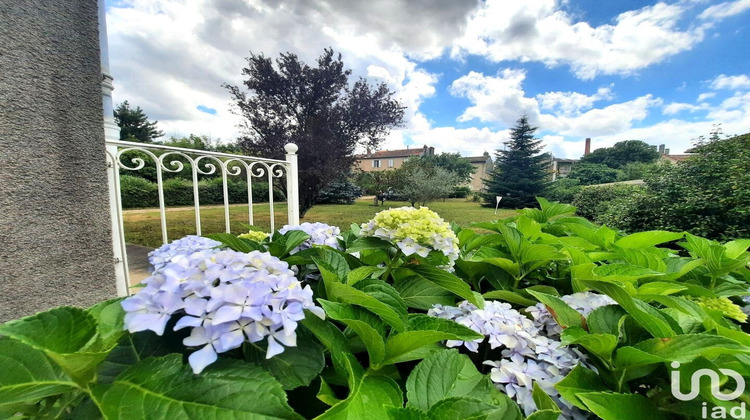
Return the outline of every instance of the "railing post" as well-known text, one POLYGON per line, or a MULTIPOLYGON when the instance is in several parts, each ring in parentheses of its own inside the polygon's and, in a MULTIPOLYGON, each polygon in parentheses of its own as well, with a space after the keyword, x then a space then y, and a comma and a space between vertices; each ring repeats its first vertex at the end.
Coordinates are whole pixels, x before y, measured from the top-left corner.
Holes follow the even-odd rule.
POLYGON ((118 296, 127 296, 129 292, 129 276, 126 247, 124 236, 120 190, 119 170, 117 154, 118 147, 106 143, 111 140, 119 140, 120 129, 114 121, 114 117, 112 96, 113 86, 109 68, 107 34, 105 4, 105 0, 98 0, 98 13, 100 44, 100 55, 102 76, 101 89, 102 87, 103 126, 105 134, 106 153, 112 161, 107 163, 108 167, 108 180, 112 236, 115 272, 116 289, 118 296))
POLYGON ((289 143, 284 146, 286 153, 286 160, 289 164, 287 170, 287 195, 288 217, 288 223, 291 225, 299 225, 299 201, 298 178, 298 156, 296 153, 298 149, 297 144, 289 143))

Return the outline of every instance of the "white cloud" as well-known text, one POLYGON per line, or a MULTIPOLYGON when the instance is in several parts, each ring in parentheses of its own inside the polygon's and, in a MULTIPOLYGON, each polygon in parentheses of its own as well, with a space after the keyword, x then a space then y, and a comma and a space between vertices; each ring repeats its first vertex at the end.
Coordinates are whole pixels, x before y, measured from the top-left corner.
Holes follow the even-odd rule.
POLYGON ((704 10, 698 17, 704 20, 710 20, 721 19, 735 15, 750 9, 750 0, 738 0, 736 1, 728 1, 711 6, 704 10))
POLYGON ((704 100, 709 99, 716 96, 716 93, 714 92, 706 92, 698 95, 696 101, 701 102, 706 101, 704 100))
POLYGON ((614 98, 611 87, 600 87, 594 95, 587 95, 576 92, 547 92, 536 96, 542 109, 553 111, 557 111, 563 115, 568 116, 572 116, 578 114, 583 110, 592 108, 595 102, 605 100, 610 100, 614 98))
POLYGON ((499 71, 497 77, 487 76, 473 71, 468 74, 457 79, 451 84, 450 91, 452 95, 469 99, 473 105, 467 109, 458 117, 458 121, 464 122, 476 119, 483 122, 501 122, 506 126, 512 125, 518 118, 520 114, 525 113, 529 114, 531 120, 535 122, 538 111, 537 99, 525 97, 522 85, 527 73, 523 70, 506 68, 499 71))
POLYGON ((710 84, 710 88, 715 90, 722 89, 736 90, 745 89, 750 89, 750 79, 747 75, 741 74, 743 75, 730 76, 723 74, 721 74, 714 79, 710 84))
POLYGON ((673 102, 664 106, 662 111, 664 115, 674 115, 684 111, 694 112, 699 110, 704 109, 703 107, 687 103, 673 102))
POLYGON ((678 24, 692 4, 686 1, 671 4, 661 3, 617 15, 614 24, 606 24, 595 27, 584 21, 577 21, 560 7, 555 0, 540 0, 524 2, 511 2, 500 0, 488 0, 483 7, 473 14, 464 36, 455 43, 452 52, 455 57, 467 54, 481 55, 497 62, 508 60, 538 61, 550 66, 569 64, 578 78, 586 80, 601 74, 629 74, 688 49, 703 39, 703 27, 694 27, 681 31, 678 24))

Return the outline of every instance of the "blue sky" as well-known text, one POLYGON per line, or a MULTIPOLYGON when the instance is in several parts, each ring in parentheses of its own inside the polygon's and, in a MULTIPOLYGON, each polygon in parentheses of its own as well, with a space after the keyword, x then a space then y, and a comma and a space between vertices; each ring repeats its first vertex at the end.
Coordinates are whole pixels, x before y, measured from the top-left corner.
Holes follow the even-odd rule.
POLYGON ((442 151, 474 155, 501 148, 518 116, 527 113, 548 150, 558 157, 580 157, 585 137, 592 137, 594 148, 609 146, 620 140, 639 139, 655 144, 665 144, 676 154, 690 147, 691 140, 720 126, 725 134, 750 133, 750 35, 746 26, 750 16, 750 0, 607 1, 595 0, 531 0, 513 3, 502 0, 389 0, 371 1, 332 0, 271 2, 264 0, 120 0, 108 3, 108 25, 111 67, 115 82, 114 99, 141 106, 169 137, 201 133, 223 141, 232 141, 240 130, 223 83, 240 84, 244 59, 250 51, 272 56, 289 50, 310 63, 328 46, 343 54, 344 63, 357 75, 388 84, 407 108, 404 127, 393 131, 383 145, 384 150, 426 144, 442 151))

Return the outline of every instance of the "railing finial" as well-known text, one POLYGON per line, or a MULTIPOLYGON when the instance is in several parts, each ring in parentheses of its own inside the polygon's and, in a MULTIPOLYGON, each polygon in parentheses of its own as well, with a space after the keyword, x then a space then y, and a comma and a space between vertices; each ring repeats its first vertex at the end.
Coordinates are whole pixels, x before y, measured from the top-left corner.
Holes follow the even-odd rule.
POLYGON ((288 153, 286 154, 296 154, 297 150, 298 152, 298 147, 296 144, 292 143, 288 143, 284 146, 284 150, 288 153))

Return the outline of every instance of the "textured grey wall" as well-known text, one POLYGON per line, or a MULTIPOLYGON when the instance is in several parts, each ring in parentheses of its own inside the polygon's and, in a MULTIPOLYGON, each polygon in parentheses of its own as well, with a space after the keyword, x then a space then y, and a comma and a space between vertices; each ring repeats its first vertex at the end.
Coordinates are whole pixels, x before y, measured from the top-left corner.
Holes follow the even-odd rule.
POLYGON ((0 0, 0 141, 0 322, 60 305, 86 306, 116 295, 110 225, 102 111, 101 75, 96 1, 0 0))

